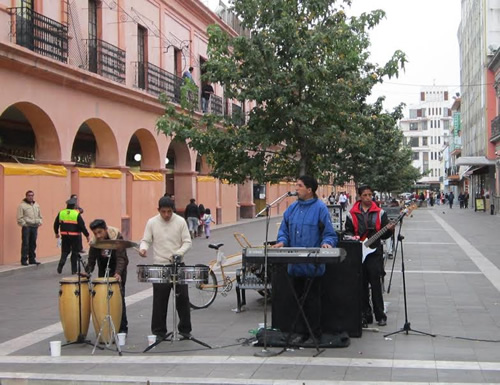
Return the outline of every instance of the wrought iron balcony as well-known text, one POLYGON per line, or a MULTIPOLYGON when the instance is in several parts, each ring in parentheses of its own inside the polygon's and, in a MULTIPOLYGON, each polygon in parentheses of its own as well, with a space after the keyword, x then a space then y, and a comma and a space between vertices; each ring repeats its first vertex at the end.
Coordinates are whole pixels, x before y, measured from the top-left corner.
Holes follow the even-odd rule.
POLYGON ((126 62, 125 51, 111 44, 99 39, 86 39, 87 51, 87 57, 86 64, 89 71, 100 75, 120 83, 125 83, 126 62))
POLYGON ((223 115, 223 105, 222 98, 214 94, 213 93, 210 97, 210 111, 212 114, 219 115, 223 115))
POLYGON ((15 43, 31 50, 41 55, 63 62, 67 62, 68 54, 68 27, 56 21, 36 12, 29 8, 24 7, 9 8, 9 14, 15 17, 11 25, 11 36, 15 39, 15 43))
POLYGON ((490 140, 491 142, 495 142, 500 141, 500 115, 498 116, 496 116, 491 122, 491 136, 490 140))
MULTIPOLYGON (((144 90, 153 95, 158 96, 162 93, 165 93, 173 103, 180 103, 181 99, 181 90, 184 80, 176 75, 170 73, 151 63, 139 62, 135 62, 136 72, 135 86, 144 90)), ((190 97, 194 100, 198 100, 198 90, 190 97)), ((196 110, 198 110, 199 102, 196 105, 196 110)))

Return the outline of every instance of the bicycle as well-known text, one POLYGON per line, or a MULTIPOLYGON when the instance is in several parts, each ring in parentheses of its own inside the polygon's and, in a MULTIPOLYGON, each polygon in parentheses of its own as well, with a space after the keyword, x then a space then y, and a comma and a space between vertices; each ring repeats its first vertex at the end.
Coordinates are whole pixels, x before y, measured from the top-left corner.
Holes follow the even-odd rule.
POLYGON ((227 296, 228 292, 232 290, 233 284, 237 277, 232 278, 226 274, 224 269, 231 266, 241 265, 241 254, 236 254, 226 257, 220 248, 225 244, 221 243, 215 243, 213 244, 209 244, 208 247, 215 250, 216 256, 214 260, 210 261, 208 266, 204 265, 195 265, 198 266, 204 266, 208 267, 208 277, 206 282, 200 283, 188 286, 190 304, 193 309, 201 309, 206 308, 211 305, 214 301, 218 292, 223 296, 227 296), (215 271, 220 271, 222 278, 219 284, 215 271))

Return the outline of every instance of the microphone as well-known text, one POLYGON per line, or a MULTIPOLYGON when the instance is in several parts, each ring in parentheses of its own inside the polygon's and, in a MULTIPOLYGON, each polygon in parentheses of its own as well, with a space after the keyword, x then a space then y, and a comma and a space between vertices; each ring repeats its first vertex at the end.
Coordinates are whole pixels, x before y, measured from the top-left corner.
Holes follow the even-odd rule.
POLYGON ((298 193, 296 191, 292 192, 290 192, 292 191, 288 192, 288 195, 289 197, 294 196, 298 196, 298 193))

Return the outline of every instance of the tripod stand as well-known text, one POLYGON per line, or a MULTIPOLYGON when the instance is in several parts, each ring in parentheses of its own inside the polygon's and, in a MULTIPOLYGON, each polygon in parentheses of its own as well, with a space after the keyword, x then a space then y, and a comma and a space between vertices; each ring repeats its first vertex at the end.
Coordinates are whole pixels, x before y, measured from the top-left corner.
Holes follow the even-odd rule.
POLYGON ((113 293, 111 289, 109 280, 110 270, 109 266, 111 258, 109 255, 105 271, 106 295, 107 312, 101 324, 92 353, 93 355, 98 344, 104 328, 107 322, 108 328, 108 334, 110 329, 112 333, 110 340, 106 342, 106 347, 111 346, 112 342, 116 342, 115 343, 116 348, 119 355, 122 356, 122 351, 118 339, 116 331, 111 314, 110 305, 110 300, 113 293))
POLYGON ((395 247, 394 259, 396 259, 397 246, 399 243, 399 248, 401 256, 401 267, 403 286, 404 305, 405 317, 405 322, 402 328, 394 332, 388 333, 383 336, 386 337, 396 334, 404 332, 408 335, 410 331, 418 334, 436 337, 436 335, 425 332, 416 330, 411 328, 411 325, 408 319, 407 293, 406 288, 405 270, 404 251, 403 244, 404 236, 401 235, 401 232, 403 221, 402 217, 401 219, 398 231, 396 249, 395 247))
POLYGON ((173 292, 173 319, 172 332, 167 333, 164 338, 158 340, 146 348, 143 353, 147 352, 158 345, 164 341, 169 341, 173 343, 176 340, 182 341, 183 340, 189 340, 211 349, 211 346, 193 337, 189 334, 184 334, 178 332, 177 327, 177 303, 176 299, 177 295, 177 289, 179 274, 179 268, 181 264, 181 256, 176 255, 174 257, 173 271, 171 275, 172 288, 173 292), (177 337, 180 334, 181 338, 177 337))
POLYGON ((81 270, 80 266, 83 265, 84 269, 86 269, 80 254, 78 252, 77 275, 78 279, 77 284, 77 290, 75 290, 75 293, 78 297, 78 315, 79 333, 76 340, 62 345, 62 347, 77 344, 85 344, 92 345, 91 341, 86 338, 86 334, 83 334, 82 329, 82 291, 81 274, 81 270))

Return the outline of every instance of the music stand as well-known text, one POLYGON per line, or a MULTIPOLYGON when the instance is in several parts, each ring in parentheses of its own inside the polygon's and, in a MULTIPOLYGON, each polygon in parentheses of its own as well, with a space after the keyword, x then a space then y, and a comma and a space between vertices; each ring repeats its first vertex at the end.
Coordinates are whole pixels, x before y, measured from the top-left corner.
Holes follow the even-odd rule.
POLYGON ((83 335, 82 330, 82 317, 81 288, 82 290, 81 283, 81 271, 80 264, 86 269, 80 254, 78 253, 77 273, 78 279, 78 306, 79 328, 79 334, 76 341, 69 342, 62 345, 63 347, 75 344, 84 344, 93 345, 90 340, 86 339, 86 335, 83 335))
POLYGON ((161 343, 161 342, 166 341, 174 342, 174 340, 180 340, 178 341, 189 340, 195 342, 210 349, 213 347, 195 338, 190 335, 183 334, 178 332, 177 327, 177 315, 176 298, 177 294, 178 274, 178 268, 181 263, 181 256, 177 255, 173 257, 174 261, 173 268, 173 272, 171 276, 172 280, 173 301, 172 306, 173 304, 173 324, 172 329, 173 331, 166 334, 165 337, 156 341, 145 349, 143 353, 147 352, 161 343), (177 337, 180 334, 182 338, 177 337))
POLYGON ((110 311, 110 299, 113 293, 111 290, 109 279, 110 270, 109 266, 111 258, 111 254, 108 259, 105 271, 106 293, 107 309, 107 313, 104 318, 101 324, 92 353, 93 355, 99 342, 99 339, 103 331, 106 321, 108 324, 108 333, 111 328, 112 333, 110 341, 106 343, 106 347, 110 347, 114 339, 117 351, 120 356, 122 356, 122 351, 118 339, 116 331, 110 311))
MULTIPOLYGON (((405 318, 405 322, 402 328, 394 332, 388 333, 383 336, 386 337, 403 332, 408 335, 410 331, 418 334, 425 335, 432 337, 436 337, 436 335, 429 333, 417 330, 411 328, 411 325, 408 319, 407 293, 406 289, 405 268, 404 255, 403 244, 404 236, 401 235, 401 231, 403 223, 403 217, 401 217, 399 224, 397 239, 397 243, 399 244, 399 248, 401 256, 401 267, 403 286, 404 306, 405 318)), ((396 244, 394 257, 394 261, 396 258, 396 253, 398 248, 396 244)))

